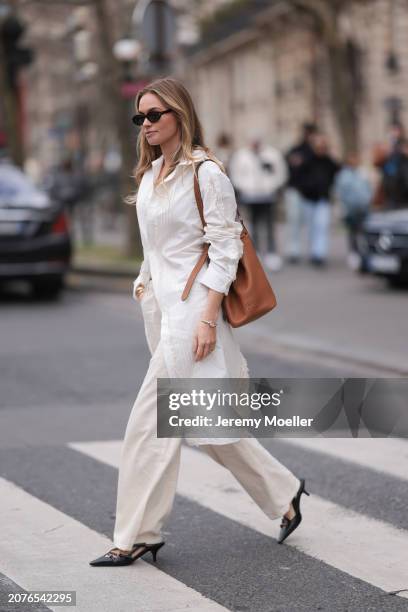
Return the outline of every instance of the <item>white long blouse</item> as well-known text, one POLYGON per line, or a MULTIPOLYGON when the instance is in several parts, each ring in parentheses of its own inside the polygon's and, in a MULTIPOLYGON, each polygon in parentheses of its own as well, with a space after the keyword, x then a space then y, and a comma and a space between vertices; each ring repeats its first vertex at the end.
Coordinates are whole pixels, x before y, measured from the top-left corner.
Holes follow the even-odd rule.
MULTIPOLYGON (((233 330, 220 311, 217 322, 217 338, 215 350, 199 362, 194 361, 193 337, 205 307, 209 288, 227 294, 231 283, 235 280, 238 263, 244 249, 240 237, 242 226, 236 219, 237 206, 233 187, 228 177, 214 161, 207 161, 199 167, 198 174, 206 224, 203 228, 195 199, 193 184, 193 166, 191 161, 182 159, 171 174, 159 185, 154 188, 154 182, 160 171, 163 161, 162 156, 153 161, 151 168, 144 175, 139 187, 136 205, 144 256, 139 275, 134 282, 133 296, 136 300, 135 289, 139 283, 144 283, 145 290, 140 302, 143 315, 147 341, 152 355, 160 342, 168 372, 170 378, 247 378, 249 374, 246 361, 241 352, 233 330), (209 262, 204 264, 194 282, 187 300, 182 301, 181 296, 190 273, 200 256, 205 243, 209 243, 209 262)), ((240 438, 191 438, 186 441, 191 445, 211 443, 222 444, 236 441, 240 438)), ((193 155, 196 162, 207 158, 203 149, 196 148, 193 155)))

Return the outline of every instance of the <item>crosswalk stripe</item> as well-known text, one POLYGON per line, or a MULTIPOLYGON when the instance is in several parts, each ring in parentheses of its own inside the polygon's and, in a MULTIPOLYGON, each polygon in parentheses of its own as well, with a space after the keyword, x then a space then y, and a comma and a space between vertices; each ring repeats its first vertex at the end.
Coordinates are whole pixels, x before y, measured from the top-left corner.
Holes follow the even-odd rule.
POLYGON ((305 449, 324 453, 333 457, 359 464, 360 465, 404 480, 408 480, 408 441, 400 439, 392 438, 377 439, 367 438, 352 439, 348 438, 285 438, 283 442, 296 445, 305 449))
MULTIPOLYGON (((384 522, 368 517, 326 500, 312 493, 310 498, 302 498, 304 525, 288 540, 287 544, 348 574, 386 591, 398 591, 407 588, 408 548, 408 532, 394 527, 384 522)), ((279 527, 277 522, 267 518, 235 480, 229 472, 202 452, 188 447, 183 448, 177 492, 203 506, 268 536, 277 537, 279 527)), ((105 442, 71 443, 70 447, 104 463, 118 468, 120 455, 121 441, 103 441, 105 442)), ((408 592, 401 592, 399 596, 408 598, 408 592)))
MULTIPOLYGON (((66 590, 76 591, 76 611, 81 612, 98 612, 109 609, 119 612, 138 610, 145 612, 157 612, 165 609, 173 612, 192 610, 203 612, 221 612, 227 609, 173 578, 156 567, 140 558, 134 566, 122 567, 118 572, 109 568, 94 568, 88 565, 89 560, 102 554, 112 546, 107 538, 53 507, 31 495, 7 480, 0 478, 0 498, 2 502, 2 553, 0 557, 0 572, 28 591, 66 590)), ((48 604, 49 608, 58 612, 61 608, 48 604)))

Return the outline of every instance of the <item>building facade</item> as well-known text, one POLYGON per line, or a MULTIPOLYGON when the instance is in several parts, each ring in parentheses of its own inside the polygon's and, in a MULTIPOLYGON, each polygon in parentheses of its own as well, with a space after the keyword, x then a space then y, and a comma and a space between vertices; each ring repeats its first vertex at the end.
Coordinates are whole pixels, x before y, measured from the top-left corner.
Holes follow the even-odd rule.
MULTIPOLYGON (((218 134, 225 132, 231 135, 235 146, 243 145, 254 134, 261 134, 265 140, 283 149, 288 148, 298 136, 300 125, 305 121, 315 120, 328 135, 334 152, 341 156, 342 148, 338 125, 334 116, 326 52, 314 28, 285 2, 271 2, 248 2, 251 9, 242 15, 242 3, 232 3, 222 31, 221 18, 214 12, 213 35, 203 39, 190 55, 188 64, 187 77, 205 126, 209 142, 214 145, 218 134), (233 12, 234 4, 241 13, 241 20, 233 12)), ((374 0, 369 3, 352 3, 342 16, 340 24, 343 36, 352 41, 356 60, 356 95, 358 99, 358 143, 364 158, 368 160, 376 144, 386 140, 389 123, 395 119, 407 124, 408 60, 408 4, 399 0, 374 0)), ((206 30, 212 29, 207 15, 206 30)))

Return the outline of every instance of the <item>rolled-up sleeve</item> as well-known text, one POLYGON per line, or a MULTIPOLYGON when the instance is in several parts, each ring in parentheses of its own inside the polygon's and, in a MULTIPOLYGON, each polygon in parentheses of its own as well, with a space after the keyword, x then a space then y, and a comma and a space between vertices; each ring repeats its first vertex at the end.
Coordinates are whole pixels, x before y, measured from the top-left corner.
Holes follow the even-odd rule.
POLYGON ((204 232, 204 241, 209 243, 208 255, 210 260, 208 267, 200 280, 203 285, 227 295, 231 284, 235 280, 239 261, 243 253, 243 244, 240 237, 242 230, 241 222, 236 220, 237 207, 234 190, 230 180, 221 170, 215 162, 205 162, 199 169, 199 180, 203 203, 205 223, 204 232))

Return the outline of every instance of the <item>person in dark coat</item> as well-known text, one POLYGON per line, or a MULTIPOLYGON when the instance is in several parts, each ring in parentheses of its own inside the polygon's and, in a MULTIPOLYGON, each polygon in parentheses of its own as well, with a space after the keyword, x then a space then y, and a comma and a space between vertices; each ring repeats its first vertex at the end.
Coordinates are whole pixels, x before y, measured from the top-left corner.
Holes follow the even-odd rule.
POLYGON ((288 168, 289 176, 285 193, 286 225, 286 241, 287 247, 286 252, 287 258, 289 263, 298 263, 301 255, 302 230, 305 220, 305 213, 303 203, 302 187, 305 179, 305 164, 313 154, 311 141, 312 137, 317 131, 317 126, 313 123, 305 123, 302 127, 302 132, 300 142, 290 149, 286 156, 286 160, 288 168))
POLYGON ((337 174, 341 167, 330 155, 327 140, 324 134, 316 132, 311 139, 313 153, 304 164, 301 192, 304 198, 303 202, 305 210, 306 222, 308 229, 309 257, 312 264, 318 266, 325 265, 327 261, 331 210, 331 204, 330 200, 332 188, 337 174))
POLYGON ((383 146, 377 146, 374 155, 373 163, 379 170, 381 174, 381 178, 374 199, 374 204, 375 208, 386 209, 392 209, 404 207, 408 206, 407 167, 407 141, 403 125, 399 123, 395 123, 390 126, 388 139, 388 143, 383 146))

